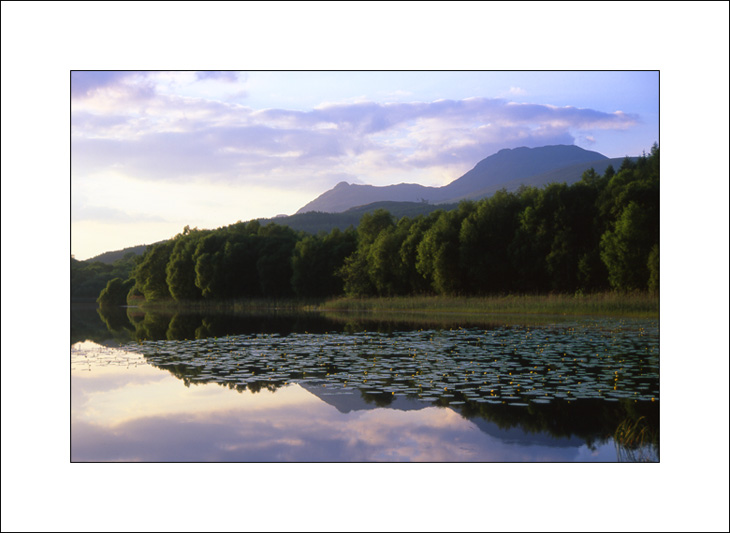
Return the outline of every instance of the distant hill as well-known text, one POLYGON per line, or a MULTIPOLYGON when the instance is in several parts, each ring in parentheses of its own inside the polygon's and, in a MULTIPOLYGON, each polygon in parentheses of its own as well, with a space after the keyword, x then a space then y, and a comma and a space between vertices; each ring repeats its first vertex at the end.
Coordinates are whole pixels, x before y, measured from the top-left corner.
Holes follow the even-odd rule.
MULTIPOLYGON (((625 158, 606 159, 580 163, 525 178, 520 178, 489 186, 452 199, 453 203, 465 200, 477 200, 490 196, 499 190, 504 189, 509 192, 515 192, 523 185, 528 186, 541 187, 550 183, 565 183, 569 185, 580 181, 584 172, 592 167, 598 175, 603 175, 610 164, 617 172, 625 158)), ((639 159, 635 157, 630 159, 635 162, 639 159)))
POLYGON ((440 187, 427 187, 415 184, 401 184, 378 187, 379 186, 340 183, 300 209, 297 214, 315 211, 334 213, 343 212, 350 208, 380 201, 451 203, 464 199, 477 199, 485 197, 502 188, 513 190, 524 184, 539 186, 555 181, 565 181, 562 177, 563 172, 572 180, 577 172, 578 180, 584 170, 593 167, 599 172, 598 167, 610 160, 602 154, 570 145, 557 145, 537 148, 518 148, 501 150, 481 161, 472 169, 446 186, 440 187))
POLYGON ((404 216, 413 217, 420 215, 425 215, 437 210, 448 210, 456 208, 458 204, 432 204, 424 202, 407 202, 381 201, 351 208, 341 213, 331 213, 311 211, 304 213, 299 213, 289 216, 280 216, 268 219, 258 219, 262 225, 275 224, 291 227, 293 230, 316 234, 322 231, 328 233, 335 228, 344 230, 351 226, 357 227, 362 216, 378 209, 384 209, 390 212, 396 220, 404 216))
POLYGON ((88 262, 100 262, 106 264, 112 264, 118 260, 124 258, 128 253, 132 253, 135 255, 143 255, 148 246, 149 245, 138 245, 136 246, 130 247, 119 250, 106 252, 85 261, 88 262))
MULTIPOLYGON (((456 208, 459 202, 466 199, 475 200, 490 196, 502 188, 510 192, 516 191, 522 185, 539 187, 554 182, 574 183, 580 180, 584 171, 592 167, 600 176, 610 164, 618 170, 624 158, 610 159, 597 152, 585 150, 576 146, 558 145, 538 148, 519 148, 502 150, 481 161, 471 170, 444 187, 427 187, 415 184, 400 184, 381 187, 369 185, 350 184, 342 182, 303 207, 293 215, 258 220, 262 225, 275 224, 288 226, 295 230, 315 234, 323 231, 328 233, 335 228, 344 230, 351 226, 357 227, 363 214, 382 208, 388 210, 396 219, 428 214, 438 209, 449 210, 456 208)), ((86 260, 112 264, 129 253, 142 256, 148 245, 139 245, 121 250, 107 252, 86 260)))
POLYGON ((367 205, 378 201, 409 202, 434 201, 438 196, 439 188, 422 186, 417 184, 401 184, 385 186, 378 186, 355 184, 349 184, 343 181, 338 184, 332 189, 324 193, 298 210, 296 214, 306 213, 312 211, 327 212, 332 213, 343 212, 350 208, 363 205, 367 205))
MULTIPOLYGON (((342 213, 332 213, 310 212, 288 216, 282 215, 266 219, 257 219, 261 225, 275 224, 290 227, 296 231, 301 231, 312 234, 316 234, 322 231, 328 233, 337 228, 344 231, 351 225, 357 227, 362 216, 377 209, 385 209, 391 213, 396 220, 404 216, 412 217, 428 214, 436 210, 448 210, 456 208, 459 204, 432 204, 421 202, 402 202, 382 201, 349 209, 342 213)), ((123 258, 127 254, 143 255, 149 245, 138 245, 120 250, 106 252, 86 260, 83 262, 100 262, 111 265, 116 261, 123 258)))

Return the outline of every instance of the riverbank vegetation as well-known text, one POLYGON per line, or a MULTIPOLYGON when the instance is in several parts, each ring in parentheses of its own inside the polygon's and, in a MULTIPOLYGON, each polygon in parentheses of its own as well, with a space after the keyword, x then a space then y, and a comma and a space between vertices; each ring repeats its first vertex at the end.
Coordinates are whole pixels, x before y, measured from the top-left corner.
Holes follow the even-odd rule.
POLYGON ((454 297, 444 296, 434 297, 352 298, 341 298, 329 300, 318 306, 319 310, 330 312, 370 312, 404 314, 415 316, 433 313, 445 313, 466 315, 475 314, 522 314, 622 316, 629 317, 646 318, 659 317, 659 300, 657 295, 645 291, 632 293, 610 292, 583 294, 511 294, 476 297, 454 297))
POLYGON ((311 235, 274 224, 262 225, 259 221, 241 222, 214 230, 185 229, 171 240, 149 247, 127 278, 109 281, 103 301, 118 302, 126 288, 125 303, 149 305, 216 305, 230 302, 297 301, 302 308, 315 304, 333 310, 420 310, 577 314, 625 314, 658 312, 659 266, 659 147, 655 144, 650 153, 632 161, 628 156, 617 171, 609 166, 602 176, 589 169, 575 185, 553 184, 540 188, 524 187, 514 193, 502 191, 477 202, 463 201, 456 209, 397 219, 383 209, 364 215, 358 227, 311 235))

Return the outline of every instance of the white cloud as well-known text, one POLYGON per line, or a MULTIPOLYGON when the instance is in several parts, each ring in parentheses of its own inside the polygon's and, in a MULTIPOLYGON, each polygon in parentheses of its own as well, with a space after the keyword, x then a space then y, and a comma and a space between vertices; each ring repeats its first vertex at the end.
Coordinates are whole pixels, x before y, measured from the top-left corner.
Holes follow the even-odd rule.
POLYGON ((307 110, 281 108, 255 109, 225 99, 228 93, 246 91, 246 76, 236 73, 203 74, 194 72, 126 73, 80 73, 72 78, 72 192, 94 200, 83 204, 74 199, 75 219, 104 216, 119 223, 146 218, 152 221, 214 227, 242 220, 292 212, 344 179, 379 185, 408 182, 439 186, 456 179, 482 159, 503 148, 584 142, 598 131, 629 129, 639 120, 634 114, 531 103, 515 103, 505 99, 476 97, 418 102, 399 100, 376 102, 360 99, 320 105, 307 110))

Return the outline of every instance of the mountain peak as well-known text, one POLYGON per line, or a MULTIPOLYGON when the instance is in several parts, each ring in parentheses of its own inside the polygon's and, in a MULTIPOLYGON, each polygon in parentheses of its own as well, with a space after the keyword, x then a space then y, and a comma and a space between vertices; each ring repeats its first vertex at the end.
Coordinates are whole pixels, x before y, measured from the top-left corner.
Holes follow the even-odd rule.
POLYGON ((400 201, 446 203, 468 198, 477 199, 489 194, 501 187, 515 188, 532 177, 555 172, 562 168, 572 167, 571 177, 578 171, 574 167, 584 165, 586 169, 609 158, 597 152, 589 151, 574 145, 551 145, 536 148, 522 147, 502 149, 477 163, 472 169, 446 186, 440 187, 427 187, 415 184, 401 184, 378 187, 370 185, 353 185, 343 181, 300 209, 297 213, 312 211, 333 212, 342 212, 350 208, 380 201, 400 201))

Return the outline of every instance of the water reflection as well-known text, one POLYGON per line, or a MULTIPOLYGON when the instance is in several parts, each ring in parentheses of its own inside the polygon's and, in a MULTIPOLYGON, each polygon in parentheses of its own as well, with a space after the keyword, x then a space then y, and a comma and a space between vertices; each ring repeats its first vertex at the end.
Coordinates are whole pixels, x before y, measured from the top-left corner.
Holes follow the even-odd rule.
MULTIPOLYGON (((590 448, 577 439, 549 442, 503 431, 495 424, 467 420, 451 408, 411 404, 402 409, 373 408, 363 404, 344 412, 300 385, 289 385, 274 391, 236 393, 214 384, 203 384, 186 388, 177 379, 150 366, 134 366, 136 354, 126 353, 131 364, 91 364, 91 370, 84 374, 81 370, 88 362, 75 367, 73 375, 72 461, 81 461, 365 461, 614 461, 616 453, 609 441, 590 448)), ((75 359, 83 358, 82 350, 78 350, 75 359)), ((119 363, 125 356, 116 356, 119 363)))
POLYGON ((406 460, 439 461, 575 461, 658 460, 658 403, 646 394, 658 394, 656 331, 645 325, 612 323, 576 329, 578 325, 547 328, 509 327, 481 330, 393 332, 246 334, 186 341, 138 341, 120 350, 89 343, 72 348, 72 456, 74 461, 367 461, 406 460), (638 420, 651 430, 642 442, 614 438, 622 424, 638 420), (586 384, 580 395, 571 398, 562 387, 565 379, 571 386, 586 384), (526 394, 521 383, 535 385, 537 374, 540 396, 526 394), (588 358, 599 346, 612 355, 588 358), (585 361, 564 356, 582 349, 585 361), (610 387, 603 397, 594 395, 605 385, 610 387), (536 375, 534 362, 543 365, 536 375))
POLYGON ((507 324, 522 325, 553 324, 569 320, 564 317, 469 315, 446 314, 435 317, 408 315, 390 315, 386 317, 367 314, 300 312, 285 311, 209 312, 191 310, 182 312, 146 311, 136 307, 99 309, 95 304, 73 304, 71 316, 71 345, 88 339, 103 344, 122 344, 135 341, 154 340, 185 340, 243 334, 264 333, 277 333, 284 336, 293 333, 323 333, 332 331, 349 332, 373 331, 383 333, 423 329, 488 328, 507 324))
MULTIPOLYGON (((244 397, 247 408, 255 404, 249 399, 275 395, 281 400, 294 386, 342 415, 378 411, 410 413, 447 410, 504 445, 584 449, 606 460, 658 460, 659 420, 658 325, 651 321, 549 319, 537 324, 533 318, 511 317, 508 321, 470 317, 446 316, 420 323, 403 319, 398 322, 365 316, 325 316, 315 313, 219 314, 146 312, 133 308, 104 312, 91 308, 72 311, 72 341, 91 339, 108 346, 124 346, 127 351, 103 354, 104 349, 89 357, 93 350, 72 350, 85 358, 74 357, 74 409, 84 413, 80 403, 91 385, 77 379, 94 366, 95 385, 107 394, 94 397, 92 405, 124 388, 98 379, 101 372, 126 361, 127 368, 137 368, 135 379, 147 379, 154 397, 145 398, 141 381, 126 397, 114 400, 126 410, 151 418, 189 417, 201 409, 220 409, 223 395, 210 405, 198 394, 205 384, 206 398, 219 388, 227 399, 244 397), (182 386, 188 389, 183 403, 173 389, 182 386), (641 420, 641 439, 628 431, 641 420), (164 387, 160 376, 175 377, 164 387), (612 443, 610 459, 606 459, 606 443, 612 443), (171 411, 173 405, 187 407, 171 411)), ((75 417, 76 436, 83 435, 101 422, 75 417)), ((115 427, 132 429, 131 421, 117 420, 115 427)), ((106 420, 115 420, 110 410, 106 420)))

